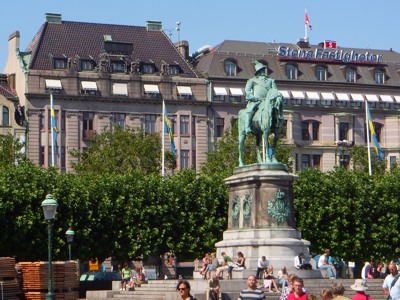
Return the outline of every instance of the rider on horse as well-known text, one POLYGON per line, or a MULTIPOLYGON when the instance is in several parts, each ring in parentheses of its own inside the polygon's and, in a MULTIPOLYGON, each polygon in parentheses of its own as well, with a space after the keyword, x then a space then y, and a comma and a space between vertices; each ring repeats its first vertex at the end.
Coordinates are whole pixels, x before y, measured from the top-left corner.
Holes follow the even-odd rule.
POLYGON ((272 123, 272 119, 273 107, 277 108, 278 112, 277 118, 283 119, 282 110, 282 103, 276 103, 277 97, 282 95, 278 91, 277 87, 275 83, 274 79, 267 77, 266 72, 266 65, 263 64, 257 61, 254 61, 255 65, 255 76, 247 81, 245 89, 245 98, 247 102, 246 111, 246 135, 252 132, 251 127, 252 119, 260 103, 265 100, 269 101, 273 101, 271 108, 270 114, 272 123))

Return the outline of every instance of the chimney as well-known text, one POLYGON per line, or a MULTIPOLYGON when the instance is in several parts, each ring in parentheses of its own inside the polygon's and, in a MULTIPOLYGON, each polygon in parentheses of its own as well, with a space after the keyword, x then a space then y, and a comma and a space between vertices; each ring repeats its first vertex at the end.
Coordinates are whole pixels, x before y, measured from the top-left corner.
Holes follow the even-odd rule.
POLYGON ((62 16, 61 14, 49 13, 45 13, 45 21, 49 23, 60 24, 62 23, 62 20, 61 16, 62 16))
POLYGON ((186 59, 190 58, 189 57, 189 45, 188 41, 183 40, 176 43, 175 44, 175 45, 182 56, 186 59))
POLYGON ((158 21, 146 21, 146 27, 148 31, 161 31, 162 29, 162 22, 158 21))

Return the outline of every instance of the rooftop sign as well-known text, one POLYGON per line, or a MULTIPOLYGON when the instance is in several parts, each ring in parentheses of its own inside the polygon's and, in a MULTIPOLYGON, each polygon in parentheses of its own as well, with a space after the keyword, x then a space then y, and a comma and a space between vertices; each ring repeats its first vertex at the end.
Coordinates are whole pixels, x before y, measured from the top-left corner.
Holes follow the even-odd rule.
POLYGON ((381 61, 382 55, 375 54, 368 51, 364 52, 349 51, 347 52, 342 50, 330 51, 324 49, 318 48, 314 50, 291 49, 290 47, 280 46, 278 49, 278 55, 279 57, 299 59, 325 60, 349 62, 359 62, 357 63, 366 62, 377 63, 381 61))

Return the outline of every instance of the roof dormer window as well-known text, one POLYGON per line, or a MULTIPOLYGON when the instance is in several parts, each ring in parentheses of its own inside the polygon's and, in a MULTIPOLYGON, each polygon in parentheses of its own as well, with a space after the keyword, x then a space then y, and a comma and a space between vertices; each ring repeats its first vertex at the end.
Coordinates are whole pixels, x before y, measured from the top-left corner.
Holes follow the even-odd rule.
POLYGON ((235 61, 231 60, 226 60, 225 63, 225 72, 226 76, 236 76, 237 72, 237 63, 235 61))
POLYGON ((67 59, 65 58, 54 58, 53 63, 54 70, 55 69, 67 69, 67 59))

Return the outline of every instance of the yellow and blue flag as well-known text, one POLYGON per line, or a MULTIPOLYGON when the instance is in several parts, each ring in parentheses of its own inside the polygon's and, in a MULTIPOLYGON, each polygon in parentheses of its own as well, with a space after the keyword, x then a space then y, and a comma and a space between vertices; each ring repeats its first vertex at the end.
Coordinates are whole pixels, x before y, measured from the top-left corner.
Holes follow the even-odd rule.
POLYGON ((53 146, 55 153, 59 158, 60 155, 58 149, 57 139, 58 135, 57 120, 55 116, 54 107, 53 103, 51 103, 51 120, 52 132, 53 146))
POLYGON ((369 108, 367 103, 366 102, 368 118, 370 133, 371 131, 371 138, 376 152, 380 159, 383 160, 384 158, 384 153, 382 149, 379 144, 375 131, 374 125, 371 117, 369 108))
POLYGON ((177 157, 178 156, 176 152, 174 141, 174 136, 173 134, 171 121, 168 116, 165 104, 164 102, 164 124, 165 134, 166 132, 169 136, 171 148, 172 153, 177 157))

